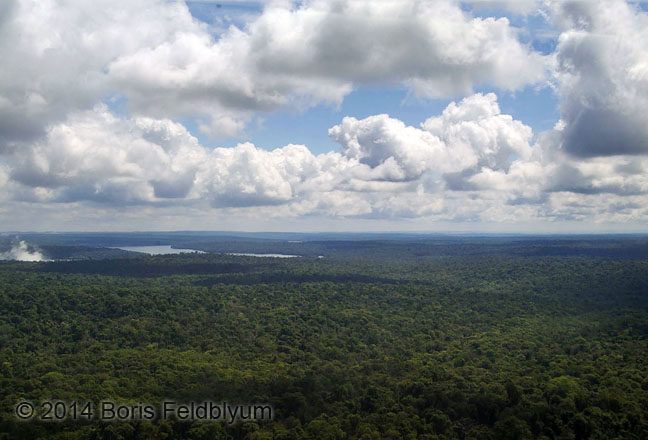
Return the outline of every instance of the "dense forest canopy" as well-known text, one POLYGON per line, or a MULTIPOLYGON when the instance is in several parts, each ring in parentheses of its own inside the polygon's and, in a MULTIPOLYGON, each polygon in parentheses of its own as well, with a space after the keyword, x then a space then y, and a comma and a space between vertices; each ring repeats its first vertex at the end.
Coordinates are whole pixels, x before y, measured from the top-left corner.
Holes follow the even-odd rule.
POLYGON ((581 439, 648 438, 648 240, 644 237, 404 237, 301 237, 152 236, 125 244, 122 237, 54 236, 21 236, 46 253, 53 248, 64 259, 76 252, 76 261, 0 262, 0 438, 83 439, 87 438, 128 439, 511 439, 542 438, 581 439), (19 421, 14 413, 17 402, 49 400, 95 402, 221 401, 271 404, 274 420, 236 423, 165 420, 111 422, 70 420, 63 422, 19 421), (158 243, 218 253, 147 256, 94 254, 112 246, 158 243), (225 252, 296 253, 303 257, 288 259, 231 256, 225 252))

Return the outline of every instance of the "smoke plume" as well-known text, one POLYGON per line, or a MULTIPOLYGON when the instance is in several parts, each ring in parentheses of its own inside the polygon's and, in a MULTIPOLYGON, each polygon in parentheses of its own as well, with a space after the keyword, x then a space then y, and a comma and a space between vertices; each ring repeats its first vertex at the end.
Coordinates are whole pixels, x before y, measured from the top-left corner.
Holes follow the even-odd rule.
POLYGON ((0 260, 6 260, 29 261, 43 261, 44 259, 42 253, 34 249, 30 250, 26 242, 21 239, 18 243, 14 243, 9 251, 0 253, 0 260))

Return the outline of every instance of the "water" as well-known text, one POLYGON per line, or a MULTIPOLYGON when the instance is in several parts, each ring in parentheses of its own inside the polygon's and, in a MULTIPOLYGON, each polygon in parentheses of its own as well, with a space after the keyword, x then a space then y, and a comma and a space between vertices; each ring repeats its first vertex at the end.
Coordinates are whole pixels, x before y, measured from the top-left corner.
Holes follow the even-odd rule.
MULTIPOLYGON (((159 245, 157 246, 135 246, 113 247, 116 249, 144 253, 151 255, 170 254, 190 253, 193 252, 203 253, 205 252, 191 249, 177 249, 173 248, 169 245, 159 245)), ((302 257, 299 255, 268 253, 226 253, 226 255, 239 256, 265 257, 276 258, 297 258, 302 257)))
POLYGON ((281 258, 296 258, 300 257, 299 255, 281 254, 268 254, 248 253, 228 253, 225 255, 242 256, 264 257, 281 258))
POLYGON ((189 253, 193 252, 204 253, 203 251, 199 251, 191 249, 179 249, 173 248, 169 245, 159 245, 155 246, 134 246, 116 247, 113 249, 118 249, 135 252, 145 253, 151 255, 172 254, 189 253))

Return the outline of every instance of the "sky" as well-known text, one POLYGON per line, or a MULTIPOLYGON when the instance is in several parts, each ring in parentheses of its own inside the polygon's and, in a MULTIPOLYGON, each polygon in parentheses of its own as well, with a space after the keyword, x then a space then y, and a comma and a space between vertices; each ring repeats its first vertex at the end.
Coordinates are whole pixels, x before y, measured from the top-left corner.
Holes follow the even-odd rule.
POLYGON ((588 1, 528 0, 459 1, 377 0, 249 1, 115 0, 2 0, 0 10, 0 231, 119 231, 142 230, 552 232, 648 232, 648 3, 622 0, 588 1))

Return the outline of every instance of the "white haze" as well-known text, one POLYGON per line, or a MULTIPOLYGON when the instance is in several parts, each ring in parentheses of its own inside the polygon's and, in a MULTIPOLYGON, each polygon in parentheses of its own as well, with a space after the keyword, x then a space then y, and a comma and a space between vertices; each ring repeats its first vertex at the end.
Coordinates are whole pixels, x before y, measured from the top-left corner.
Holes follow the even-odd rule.
POLYGON ((12 245, 12 248, 8 251, 0 254, 0 260, 7 260, 30 261, 43 261, 44 258, 41 252, 35 250, 31 251, 29 250, 26 242, 22 240, 17 243, 12 245))

